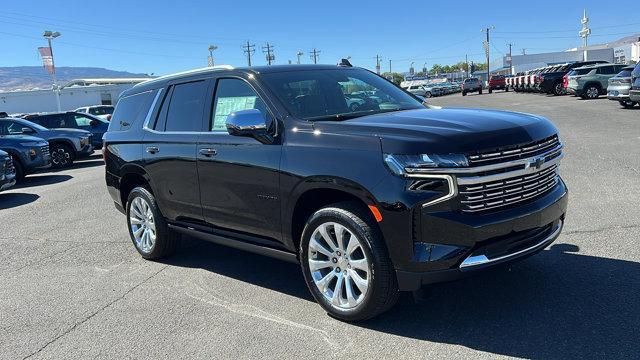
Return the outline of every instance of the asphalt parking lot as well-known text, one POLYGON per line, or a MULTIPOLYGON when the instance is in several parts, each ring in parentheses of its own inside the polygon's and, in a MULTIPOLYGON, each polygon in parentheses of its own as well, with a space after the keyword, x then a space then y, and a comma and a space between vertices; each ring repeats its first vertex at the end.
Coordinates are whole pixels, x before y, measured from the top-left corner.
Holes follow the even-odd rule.
POLYGON ((312 300, 296 265, 193 240, 188 240, 175 256, 163 262, 143 261, 130 242, 123 216, 114 208, 105 188, 101 158, 95 155, 69 170, 33 175, 23 184, 0 194, 0 359, 29 358, 169 358, 491 358, 500 357, 539 358, 640 358, 640 147, 640 110, 622 110, 617 103, 605 99, 586 101, 575 98, 498 92, 484 95, 452 95, 429 100, 435 105, 507 109, 544 115, 556 122, 567 149, 561 172, 571 192, 565 230, 553 246, 535 256, 510 267, 496 269, 462 281, 434 286, 428 299, 418 305, 405 295, 393 310, 362 324, 346 324, 328 317, 312 300))

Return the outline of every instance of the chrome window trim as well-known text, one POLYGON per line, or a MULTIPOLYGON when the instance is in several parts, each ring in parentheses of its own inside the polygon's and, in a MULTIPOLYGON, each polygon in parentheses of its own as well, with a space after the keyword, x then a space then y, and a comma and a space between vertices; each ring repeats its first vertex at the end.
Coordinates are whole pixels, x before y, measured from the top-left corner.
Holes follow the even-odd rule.
POLYGON ((148 130, 153 130, 148 127, 148 126, 155 108, 160 96, 164 91, 164 88, 156 89, 157 93, 150 107, 143 123, 143 129, 148 130))
POLYGON ((543 240, 534 245, 516 252, 505 255, 495 258, 490 259, 485 254, 477 255, 471 255, 462 262, 459 267, 462 270, 478 266, 485 265, 512 258, 538 249, 543 248, 558 237, 561 230, 563 226, 563 222, 561 219, 555 230, 543 240))

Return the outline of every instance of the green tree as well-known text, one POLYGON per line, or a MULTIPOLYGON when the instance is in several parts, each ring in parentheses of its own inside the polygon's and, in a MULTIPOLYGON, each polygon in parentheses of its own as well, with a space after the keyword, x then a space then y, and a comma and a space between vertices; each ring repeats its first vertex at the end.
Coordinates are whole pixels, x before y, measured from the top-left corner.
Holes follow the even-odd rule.
POLYGON ((404 80, 404 76, 401 74, 396 72, 388 73, 390 72, 385 72, 380 75, 388 79, 398 85, 404 80))

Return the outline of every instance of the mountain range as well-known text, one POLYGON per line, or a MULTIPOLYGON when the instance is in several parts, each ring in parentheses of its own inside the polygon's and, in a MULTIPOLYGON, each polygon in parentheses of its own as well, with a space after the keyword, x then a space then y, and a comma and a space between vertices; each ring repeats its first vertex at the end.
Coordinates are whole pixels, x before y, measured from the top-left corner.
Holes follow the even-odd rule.
MULTIPOLYGON (((52 78, 42 66, 19 66, 17 67, 0 67, 0 92, 19 90, 44 89, 50 89, 52 85, 52 78)), ((61 86, 71 80, 81 78, 119 78, 142 77, 147 77, 147 74, 133 73, 93 67, 56 67, 56 74, 58 82, 61 86)))

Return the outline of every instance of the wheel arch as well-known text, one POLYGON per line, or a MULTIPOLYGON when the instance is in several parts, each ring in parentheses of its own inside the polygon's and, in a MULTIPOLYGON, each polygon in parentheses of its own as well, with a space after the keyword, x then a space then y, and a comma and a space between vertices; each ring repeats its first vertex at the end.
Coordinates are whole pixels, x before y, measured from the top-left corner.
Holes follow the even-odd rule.
POLYGON ((141 186, 145 187, 149 191, 154 194, 152 182, 148 174, 141 166, 133 164, 127 164, 122 167, 120 172, 119 195, 123 208, 126 208, 128 196, 135 187, 141 186))
POLYGON ((283 234, 286 242, 293 250, 297 250, 299 246, 301 237, 306 221, 314 212, 323 207, 332 204, 340 202, 349 201, 358 204, 370 217, 371 223, 376 223, 374 215, 368 207, 370 205, 375 205, 377 202, 373 195, 361 185, 353 181, 347 179, 334 177, 312 177, 304 180, 295 188, 287 198, 290 199, 285 208, 283 216, 287 221, 283 221, 283 234))

